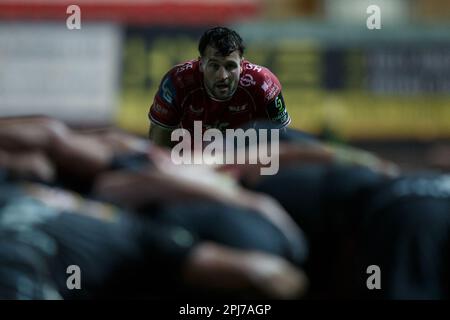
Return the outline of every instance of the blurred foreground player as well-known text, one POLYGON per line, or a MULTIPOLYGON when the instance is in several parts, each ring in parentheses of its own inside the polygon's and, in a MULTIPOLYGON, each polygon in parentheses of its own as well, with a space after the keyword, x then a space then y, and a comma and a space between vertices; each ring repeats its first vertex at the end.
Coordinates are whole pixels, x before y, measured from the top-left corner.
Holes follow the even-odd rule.
MULTIPOLYGON (((157 298, 201 294, 202 290, 210 290, 217 295, 232 294, 250 297, 297 298, 305 293, 306 279, 302 271, 282 257, 284 239, 276 228, 258 215, 238 209, 214 206, 214 212, 208 206, 198 205, 166 208, 158 212, 148 212, 148 216, 138 216, 110 204, 83 198, 78 194, 61 189, 15 178, 15 171, 3 164, 0 168, 0 236, 0 297, 4 299, 77 299, 114 297, 129 298, 157 298), (67 268, 73 264, 81 268, 81 290, 70 290, 67 286, 67 268), (177 222, 177 216, 185 217, 189 215, 189 223, 177 222), (204 219, 221 222, 213 225, 204 219), (208 233, 201 225, 208 225, 208 233), (163 219, 149 218, 160 215, 163 219)), ((32 173, 37 167, 32 161, 28 173, 32 173)))
POLYGON ((341 297, 360 298, 407 299, 450 299, 450 258, 450 177, 446 175, 422 175, 390 177, 361 166, 312 164, 293 165, 281 169, 277 175, 265 177, 252 186, 255 190, 269 194, 278 200, 305 232, 310 244, 310 256, 305 270, 311 281, 311 297, 334 298, 341 297), (370 265, 377 265, 381 271, 381 290, 369 290, 366 282, 369 276, 366 271, 370 265))

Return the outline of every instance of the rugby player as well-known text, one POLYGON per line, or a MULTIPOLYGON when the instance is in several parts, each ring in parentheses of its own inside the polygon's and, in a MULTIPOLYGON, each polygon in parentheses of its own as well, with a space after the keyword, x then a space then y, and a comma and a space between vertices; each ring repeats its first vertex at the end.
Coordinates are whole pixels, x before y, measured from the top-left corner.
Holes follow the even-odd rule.
POLYGON ((194 126, 194 121, 201 121, 203 129, 216 128, 222 131, 228 128, 238 128, 251 121, 264 119, 269 120, 280 128, 286 127, 291 121, 285 105, 281 90, 281 84, 275 75, 265 67, 254 64, 244 58, 244 44, 238 33, 225 27, 215 27, 206 31, 200 39, 198 49, 201 56, 197 59, 188 61, 175 66, 164 76, 150 108, 149 115, 151 123, 149 134, 151 140, 160 145, 171 146, 171 132, 175 129, 181 127, 188 130, 192 133, 194 126))

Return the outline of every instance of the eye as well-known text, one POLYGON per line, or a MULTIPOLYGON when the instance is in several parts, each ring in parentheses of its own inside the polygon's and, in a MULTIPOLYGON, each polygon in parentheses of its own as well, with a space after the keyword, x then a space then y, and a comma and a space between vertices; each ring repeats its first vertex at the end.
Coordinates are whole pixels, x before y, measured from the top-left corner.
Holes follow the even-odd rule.
POLYGON ((237 65, 233 63, 229 64, 228 65, 227 63, 226 68, 228 71, 232 71, 236 69, 237 67, 237 65))
POLYGON ((211 63, 210 62, 209 67, 214 70, 218 70, 220 68, 219 64, 215 63, 211 63))

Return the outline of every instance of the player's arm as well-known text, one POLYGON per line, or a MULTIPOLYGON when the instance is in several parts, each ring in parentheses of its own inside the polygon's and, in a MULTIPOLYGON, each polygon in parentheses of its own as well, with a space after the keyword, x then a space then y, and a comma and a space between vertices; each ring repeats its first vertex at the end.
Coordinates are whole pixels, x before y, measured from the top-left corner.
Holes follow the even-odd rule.
POLYGON ((165 147, 171 147, 173 146, 173 142, 171 140, 171 134, 173 130, 159 125, 153 122, 151 122, 149 132, 149 139, 154 143, 157 145, 165 147))
POLYGON ((291 119, 287 111, 285 102, 281 90, 274 98, 267 103, 266 110, 269 120, 276 125, 277 128, 282 129, 287 127, 291 123, 291 119))
POLYGON ((148 116, 150 120, 149 138, 156 144, 161 146, 170 147, 173 145, 171 138, 171 134, 173 130, 179 127, 181 120, 181 112, 177 105, 178 98, 178 94, 175 83, 171 76, 171 72, 169 71, 162 80, 149 111, 148 116))
POLYGON ((255 74, 255 79, 258 79, 257 83, 262 85, 257 86, 257 99, 263 103, 266 116, 274 126, 280 129, 287 127, 290 123, 291 119, 288 113, 282 92, 282 86, 278 78, 269 70, 264 67, 261 73, 255 74))

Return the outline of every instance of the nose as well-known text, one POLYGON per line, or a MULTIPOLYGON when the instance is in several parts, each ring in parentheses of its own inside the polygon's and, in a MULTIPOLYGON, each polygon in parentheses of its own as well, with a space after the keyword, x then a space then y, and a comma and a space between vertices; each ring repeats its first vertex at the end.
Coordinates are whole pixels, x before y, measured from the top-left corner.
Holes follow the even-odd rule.
POLYGON ((228 71, 222 66, 218 69, 217 74, 218 81, 219 80, 224 80, 228 78, 228 71))

